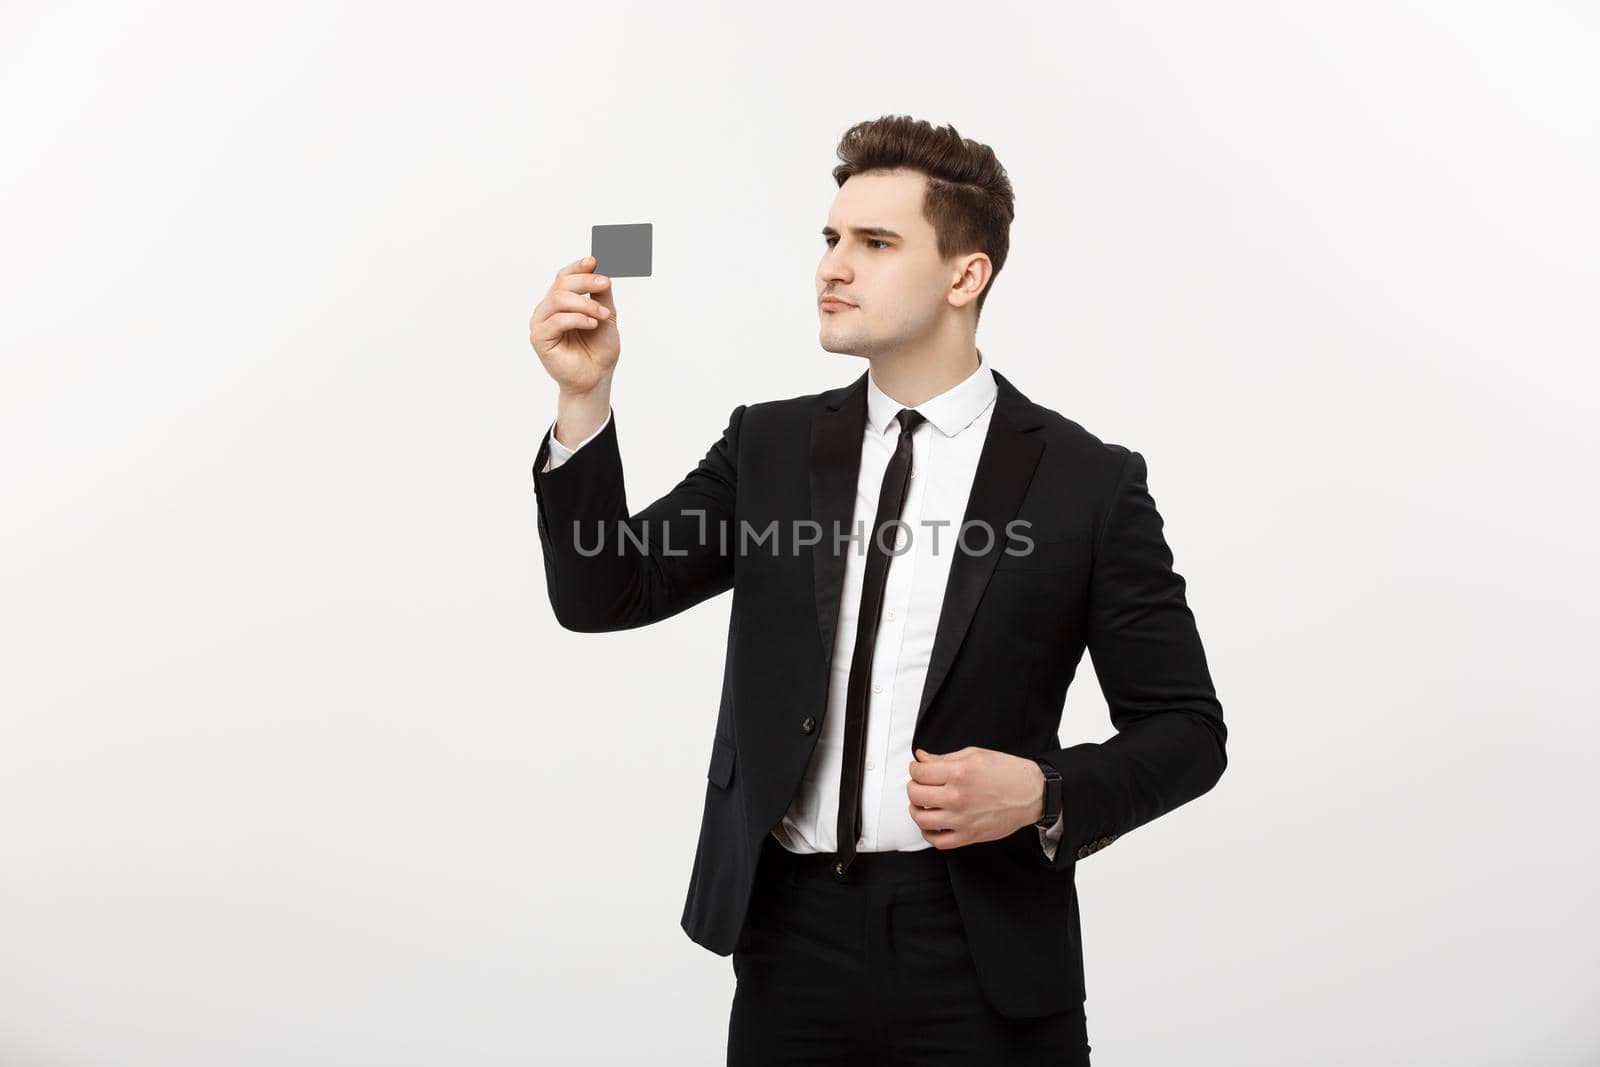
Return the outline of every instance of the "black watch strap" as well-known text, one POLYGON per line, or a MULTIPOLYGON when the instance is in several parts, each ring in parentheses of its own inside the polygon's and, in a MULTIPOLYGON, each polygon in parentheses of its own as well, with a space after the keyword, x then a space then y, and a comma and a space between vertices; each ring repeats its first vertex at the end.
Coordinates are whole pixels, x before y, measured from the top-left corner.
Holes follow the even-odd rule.
POLYGON ((1035 759, 1045 777, 1045 809, 1043 817, 1034 824, 1041 829, 1047 829, 1055 823, 1061 814, 1062 802, 1062 777, 1057 769, 1044 759, 1035 759))

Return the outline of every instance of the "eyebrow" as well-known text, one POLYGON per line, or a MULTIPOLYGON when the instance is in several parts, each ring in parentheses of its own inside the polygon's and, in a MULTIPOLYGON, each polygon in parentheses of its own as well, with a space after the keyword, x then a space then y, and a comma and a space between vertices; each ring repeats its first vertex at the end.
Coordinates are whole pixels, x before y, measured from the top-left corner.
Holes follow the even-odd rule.
MULTIPOLYGON (((902 235, 888 228, 879 226, 871 226, 863 227, 853 226, 848 228, 854 234, 858 236, 879 237, 886 237, 904 240, 902 235)), ((838 232, 830 226, 825 225, 820 232, 824 236, 838 237, 838 232)))

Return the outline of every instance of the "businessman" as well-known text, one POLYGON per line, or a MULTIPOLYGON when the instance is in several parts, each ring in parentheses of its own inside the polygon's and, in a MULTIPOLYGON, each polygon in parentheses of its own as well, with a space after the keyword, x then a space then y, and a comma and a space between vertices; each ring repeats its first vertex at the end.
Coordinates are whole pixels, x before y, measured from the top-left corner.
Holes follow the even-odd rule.
POLYGON ((693 941, 731 959, 737 982, 728 1022, 728 1064, 1086 1064, 1090 1061, 1075 866, 1133 829, 1210 790, 1225 769, 1226 730, 1197 630, 1147 480, 1146 459, 1027 398, 976 346, 977 318, 1007 253, 1014 194, 990 148, 907 116, 884 116, 845 132, 815 283, 822 348, 868 361, 852 383, 805 396, 738 405, 700 463, 662 498, 630 514, 611 387, 621 348, 616 299, 588 257, 561 268, 530 320, 531 344, 559 388, 555 419, 536 452, 533 475, 548 592, 558 623, 572 631, 605 632, 649 625, 732 589, 726 663, 710 750, 702 824, 681 924, 693 941), (1067 690, 1087 648, 1116 730, 1106 741, 1062 747, 1057 735, 1067 690))

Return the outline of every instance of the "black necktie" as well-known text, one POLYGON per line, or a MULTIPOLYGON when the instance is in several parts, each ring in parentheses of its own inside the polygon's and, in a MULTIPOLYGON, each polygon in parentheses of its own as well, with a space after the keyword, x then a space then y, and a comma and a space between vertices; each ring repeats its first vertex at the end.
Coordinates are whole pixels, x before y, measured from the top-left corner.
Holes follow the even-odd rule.
POLYGON ((905 408, 896 413, 901 429, 894 455, 890 461, 882 481, 875 520, 867 534, 868 546, 860 608, 848 680, 838 820, 838 855, 835 871, 844 875, 854 858, 862 824, 861 797, 867 715, 873 654, 890 557, 881 546, 879 534, 885 526, 898 520, 904 505, 912 462, 912 432, 926 418, 914 409, 905 408))

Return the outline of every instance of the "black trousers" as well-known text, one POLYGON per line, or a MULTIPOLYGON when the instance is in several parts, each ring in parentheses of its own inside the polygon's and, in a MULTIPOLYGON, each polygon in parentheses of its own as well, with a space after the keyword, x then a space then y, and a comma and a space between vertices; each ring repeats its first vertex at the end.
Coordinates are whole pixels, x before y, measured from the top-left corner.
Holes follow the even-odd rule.
POLYGON ((1015 1067, 1088 1065, 1090 1060, 1083 1007, 1032 1020, 1007 1018, 995 1011, 980 988, 941 850, 860 853, 844 877, 834 874, 832 854, 792 854, 768 834, 764 844, 749 914, 731 958, 737 982, 730 1014, 727 1067, 769 1067, 792 1064, 934 1067, 941 1065, 1015 1067))

